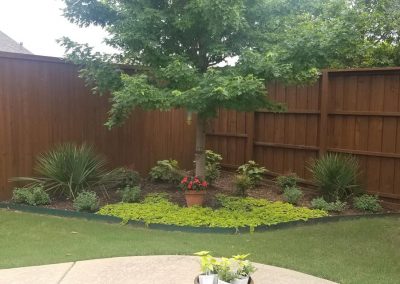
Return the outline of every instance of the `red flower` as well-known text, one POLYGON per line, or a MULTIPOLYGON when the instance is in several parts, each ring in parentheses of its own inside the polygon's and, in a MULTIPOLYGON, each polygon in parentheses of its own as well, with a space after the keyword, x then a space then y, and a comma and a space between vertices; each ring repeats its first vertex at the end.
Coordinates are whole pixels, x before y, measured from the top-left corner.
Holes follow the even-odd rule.
POLYGON ((208 185, 206 181, 203 181, 202 184, 203 187, 207 187, 207 185, 208 185))

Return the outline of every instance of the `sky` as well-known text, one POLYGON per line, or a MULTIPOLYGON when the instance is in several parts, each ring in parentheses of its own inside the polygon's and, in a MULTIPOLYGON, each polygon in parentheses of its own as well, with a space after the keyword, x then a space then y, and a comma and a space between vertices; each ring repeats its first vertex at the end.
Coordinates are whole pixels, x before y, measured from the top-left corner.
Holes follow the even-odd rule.
POLYGON ((0 30, 18 42, 22 42, 24 47, 33 53, 32 54, 59 57, 63 57, 65 49, 56 43, 56 39, 66 36, 80 43, 87 43, 95 48, 96 51, 107 52, 112 52, 113 50, 104 44, 103 40, 107 35, 106 31, 98 27, 79 28, 77 25, 70 23, 67 19, 62 16, 62 9, 64 5, 62 0, 0 0, 0 30))

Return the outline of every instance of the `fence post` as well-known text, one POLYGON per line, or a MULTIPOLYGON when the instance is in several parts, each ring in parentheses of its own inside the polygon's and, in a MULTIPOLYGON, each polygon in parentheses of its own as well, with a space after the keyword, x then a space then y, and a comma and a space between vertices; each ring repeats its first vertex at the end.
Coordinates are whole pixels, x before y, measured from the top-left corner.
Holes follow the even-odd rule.
POLYGON ((320 108, 320 114, 319 133, 320 131, 319 140, 319 157, 323 156, 326 153, 327 149, 327 136, 328 118, 328 114, 329 92, 329 73, 326 69, 322 73, 321 91, 320 108))
POLYGON ((246 149, 245 158, 246 156, 246 161, 253 160, 254 140, 254 127, 255 127, 254 123, 254 119, 255 113, 253 112, 250 112, 246 113, 246 130, 247 134, 246 149))

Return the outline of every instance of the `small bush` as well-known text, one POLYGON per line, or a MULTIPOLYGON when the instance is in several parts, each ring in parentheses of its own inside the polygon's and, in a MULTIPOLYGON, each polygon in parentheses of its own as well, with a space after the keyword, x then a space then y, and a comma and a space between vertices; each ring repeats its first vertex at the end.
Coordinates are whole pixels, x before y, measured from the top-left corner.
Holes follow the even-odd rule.
POLYGON ((320 197, 318 198, 316 198, 311 201, 311 207, 315 209, 319 209, 321 210, 328 211, 341 212, 345 210, 347 203, 339 200, 337 200, 334 202, 327 202, 324 198, 320 197))
POLYGON ((139 186, 129 186, 129 185, 124 188, 124 189, 120 191, 122 202, 129 203, 139 202, 141 191, 139 186))
POLYGON ((140 184, 141 178, 138 172, 135 171, 130 169, 124 168, 121 168, 117 169, 120 179, 118 184, 118 188, 134 187, 140 184))
POLYGON ((96 194, 95 192, 88 191, 84 191, 80 193, 79 193, 73 203, 73 206, 77 211, 82 212, 93 212, 98 210, 99 206, 99 199, 96 194))
POLYGON ((297 186, 297 183, 299 179, 297 175, 294 173, 289 174, 276 177, 276 184, 283 190, 287 187, 293 187, 297 186))
POLYGON ((205 178, 208 183, 211 184, 217 179, 219 178, 220 174, 220 167, 221 169, 220 163, 222 160, 222 156, 210 150, 206 150, 206 166, 205 170, 206 170, 205 178))
POLYGON ((179 168, 178 162, 175 160, 169 159, 171 160, 165 160, 157 161, 157 165, 155 166, 151 169, 149 174, 152 181, 160 181, 178 184, 182 178, 183 178, 184 174, 179 168))
POLYGON ((48 194, 44 191, 43 186, 39 185, 34 187, 20 188, 15 188, 13 191, 13 195, 12 200, 13 202, 35 206, 40 205, 46 205, 50 203, 50 198, 48 194))
POLYGON ((303 195, 303 193, 299 188, 295 187, 286 187, 284 190, 283 194, 284 200, 288 202, 289 203, 296 205, 300 199, 303 195))
POLYGON ((359 174, 359 165, 357 160, 353 156, 333 154, 327 154, 320 159, 316 160, 310 169, 312 173, 314 181, 322 192, 326 200, 331 201, 341 200, 342 201, 346 199, 351 195, 359 191, 360 187, 357 181, 359 174))
POLYGON ((251 180, 249 176, 245 175, 236 175, 235 178, 235 185, 237 194, 241 196, 246 196, 247 190, 251 188, 253 185, 251 180))
POLYGON ((263 167, 259 166, 255 161, 248 161, 247 163, 240 166, 237 171, 240 175, 245 175, 249 177, 253 186, 257 186, 264 176, 262 175, 268 171, 263 167))
POLYGON ((356 209, 366 211, 373 212, 377 212, 382 210, 382 208, 380 204, 379 205, 379 200, 377 196, 370 195, 366 194, 365 194, 358 197, 354 197, 353 204, 356 209))

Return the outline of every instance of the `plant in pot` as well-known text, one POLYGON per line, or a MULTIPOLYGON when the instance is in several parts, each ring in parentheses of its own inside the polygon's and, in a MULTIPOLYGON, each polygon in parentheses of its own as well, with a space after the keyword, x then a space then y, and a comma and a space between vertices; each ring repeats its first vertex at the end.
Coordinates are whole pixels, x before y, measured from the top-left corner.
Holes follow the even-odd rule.
POLYGON ((195 206, 202 206, 204 201, 204 198, 208 184, 205 180, 203 180, 198 177, 194 176, 195 177, 191 177, 185 176, 181 181, 179 187, 185 192, 185 196, 186 202, 188 207, 195 206))
POLYGON ((201 273, 198 278, 199 280, 199 284, 217 284, 217 275, 215 271, 216 265, 217 262, 215 258, 211 256, 209 251, 203 251, 195 253, 195 255, 200 256, 201 268, 201 273))
POLYGON ((250 275, 255 272, 256 269, 250 261, 246 259, 249 255, 250 254, 245 254, 247 255, 239 255, 233 256, 234 261, 236 261, 238 267, 235 278, 232 282, 232 284, 247 284, 249 283, 250 275))
POLYGON ((222 257, 219 261, 217 261, 216 269, 218 274, 218 284, 230 284, 235 279, 236 275, 233 271, 232 268, 232 260, 227 258, 222 257))

